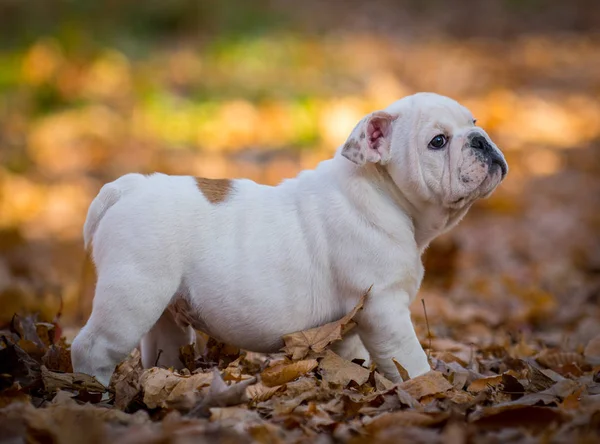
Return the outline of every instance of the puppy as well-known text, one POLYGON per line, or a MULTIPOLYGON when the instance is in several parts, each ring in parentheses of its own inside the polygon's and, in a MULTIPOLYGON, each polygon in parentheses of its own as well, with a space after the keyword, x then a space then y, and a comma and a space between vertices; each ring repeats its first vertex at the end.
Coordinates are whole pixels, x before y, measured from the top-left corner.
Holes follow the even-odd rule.
POLYGON ((116 365, 141 342, 143 365, 179 366, 178 347, 193 342, 193 327, 219 340, 255 352, 276 352, 282 347, 282 335, 335 321, 351 310, 363 293, 373 284, 370 296, 357 318, 357 329, 336 348, 345 358, 371 358, 383 374, 392 381, 402 380, 391 358, 396 358, 412 378, 430 370, 428 361, 415 333, 408 308, 417 294, 424 272, 420 257, 432 239, 456 225, 476 199, 489 196, 507 173, 505 158, 467 109, 449 98, 429 93, 418 93, 362 118, 333 158, 274 187, 257 184, 249 180, 215 180, 181 176, 128 174, 104 186, 90 206, 84 229, 85 246, 92 247, 98 278, 91 317, 72 344, 73 369, 93 375, 107 385, 116 365))

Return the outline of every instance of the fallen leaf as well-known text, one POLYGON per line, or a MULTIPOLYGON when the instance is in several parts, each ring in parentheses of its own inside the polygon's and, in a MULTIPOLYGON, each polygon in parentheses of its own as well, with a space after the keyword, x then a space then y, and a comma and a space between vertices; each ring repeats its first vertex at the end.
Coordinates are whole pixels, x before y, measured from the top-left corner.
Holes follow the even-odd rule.
POLYGON ((589 341, 584 350, 584 355, 587 362, 591 365, 595 366, 600 364, 600 334, 589 341))
POLYGON ((171 371, 163 368, 154 367, 144 371, 140 377, 139 382, 143 392, 143 401, 146 406, 151 409, 163 406, 171 392, 179 382, 180 378, 171 371))
POLYGON ((434 395, 445 392, 453 388, 453 387, 439 371, 430 371, 424 374, 405 382, 403 382, 398 385, 399 389, 404 390, 414 398, 419 399, 429 395, 434 395))
POLYGON ((189 413, 190 416, 204 416, 214 407, 228 407, 238 405, 248 401, 246 393, 247 387, 257 382, 257 378, 250 379, 228 386, 222 378, 217 368, 212 371, 213 375, 210 387, 207 396, 194 407, 189 413))
POLYGON ((36 332, 38 337, 45 347, 49 347, 54 344, 57 338, 56 335, 57 329, 55 324, 44 322, 35 323, 36 332))
POLYGON ((25 341, 29 341, 33 343, 42 350, 45 350, 46 347, 44 343, 40 338, 37 331, 36 320, 36 316, 27 316, 23 317, 16 314, 12 317, 11 326, 11 331, 17 333, 21 339, 25 341))
POLYGON ((318 362, 314 359, 309 359, 307 360, 298 361, 290 363, 280 363, 266 369, 261 373, 261 382, 268 387, 273 387, 288 383, 309 372, 316 368, 318 366, 318 362))
POLYGON ((196 369, 196 348, 195 344, 188 344, 179 348, 179 359, 183 364, 185 368, 192 372, 196 369))
POLYGON ((402 379, 402 381, 406 381, 410 380, 410 377, 407 370, 395 359, 393 357, 392 360, 402 379))
POLYGON ((102 393, 106 391, 106 387, 105 387, 93 377, 83 373, 59 373, 48 370, 45 366, 41 366, 41 374, 43 383, 46 391, 53 393, 59 389, 68 390, 84 390, 88 392, 102 393))
POLYGON ((466 363, 470 363, 472 361, 474 352, 473 347, 449 338, 433 338, 431 341, 431 345, 432 349, 438 352, 449 352, 456 356, 459 360, 466 363))
POLYGON ((140 382, 140 378, 143 371, 141 360, 141 355, 139 350, 135 349, 125 361, 118 365, 113 374, 110 385, 114 387, 115 395, 115 405, 118 409, 125 410, 129 405, 141 392, 142 388, 140 382))
POLYGON ((556 408, 522 405, 505 405, 507 406, 486 407, 474 413, 469 416, 469 421, 475 424, 479 427, 497 429, 515 427, 522 427, 530 429, 539 430, 547 429, 551 424, 555 423, 559 424, 565 421, 569 417, 556 408))
POLYGON ((432 361, 432 369, 440 372, 445 375, 455 388, 462 389, 464 386, 484 377, 482 374, 466 368, 457 361, 445 362, 439 359, 433 358, 432 361))
POLYGON ((469 433, 467 425, 461 422, 450 420, 444 428, 442 432, 442 442, 450 444, 467 444, 469 441, 469 433))
POLYGON ((389 380, 379 373, 380 372, 375 371, 373 373, 375 384, 375 386, 376 390, 380 392, 387 391, 391 389, 395 386, 395 383, 389 380))
POLYGON ((246 392, 247 396, 254 402, 263 402, 268 400, 276 394, 285 391, 287 387, 286 388, 286 384, 277 386, 269 387, 260 382, 258 383, 247 387, 246 392))
POLYGON ((31 398, 27 393, 23 392, 18 384, 13 384, 13 386, 0 392, 0 409, 1 409, 13 403, 29 403, 31 398))
POLYGON ((545 390, 549 388, 557 382, 544 373, 544 372, 537 368, 534 364, 530 362, 524 361, 527 365, 528 369, 528 379, 529 383, 526 387, 527 390, 531 392, 537 392, 545 390))
POLYGON ((206 373, 198 373, 188 376, 181 376, 178 382, 169 394, 165 401, 170 405, 173 405, 178 402, 180 402, 183 397, 189 396, 190 400, 195 404, 199 394, 203 388, 211 386, 214 376, 214 372, 208 372, 206 373))
POLYGON ((561 407, 570 410, 575 410, 580 407, 580 403, 582 396, 583 388, 582 388, 566 396, 562 402, 561 407))
POLYGON ((369 433, 374 434, 382 430, 398 427, 428 427, 441 425, 447 421, 449 414, 444 412, 426 413, 413 411, 404 410, 388 413, 384 413, 371 419, 365 420, 365 430, 369 433))
POLYGON ((253 439, 258 443, 273 444, 285 444, 285 435, 282 429, 270 423, 265 422, 261 424, 250 425, 248 428, 248 432, 253 439))
POLYGON ((395 388, 395 389, 397 396, 399 402, 404 406, 411 408, 417 408, 419 405, 418 401, 409 393, 406 391, 398 387, 395 388))
POLYGON ((240 407, 212 407, 210 410, 210 422, 229 422, 235 424, 242 423, 250 421, 255 422, 262 422, 260 418, 256 412, 240 407))
POLYGON ((350 361, 345 360, 330 350, 327 350, 325 356, 319 363, 319 369, 324 381, 344 387, 353 381, 360 386, 368 380, 370 375, 370 371, 363 367, 350 361))
POLYGON ((45 354, 42 358, 42 362, 49 370, 61 372, 69 373, 73 372, 73 367, 71 361, 71 354, 69 350, 59 345, 51 345, 47 350, 45 354))
POLYGON ((472 393, 477 393, 486 390, 490 388, 497 388, 502 382, 502 375, 497 375, 495 376, 485 377, 477 380, 470 384, 467 390, 472 393))
POLYGON ((149 408, 153 408, 169 406, 188 410, 194 406, 198 400, 198 393, 202 388, 210 386, 214 377, 214 373, 198 373, 186 376, 175 373, 167 369, 155 367, 144 371, 140 378, 140 385, 143 391, 143 402, 149 408))
POLYGON ((331 343, 342 339, 343 335, 356 325, 352 320, 358 311, 362 309, 370 290, 370 288, 359 300, 356 306, 347 314, 339 320, 322 326, 303 331, 293 333, 283 336, 285 344, 282 350, 293 359, 295 360, 304 358, 311 350, 317 353, 324 351, 327 346, 331 343))
POLYGON ((564 352, 553 350, 546 350, 535 356, 535 360, 540 364, 544 366, 555 370, 566 365, 574 364, 580 367, 584 366, 586 363, 585 358, 581 354, 572 352, 564 352))
POLYGON ((315 378, 306 376, 286 384, 286 389, 285 394, 291 397, 295 397, 307 392, 314 390, 317 386, 317 382, 315 378))

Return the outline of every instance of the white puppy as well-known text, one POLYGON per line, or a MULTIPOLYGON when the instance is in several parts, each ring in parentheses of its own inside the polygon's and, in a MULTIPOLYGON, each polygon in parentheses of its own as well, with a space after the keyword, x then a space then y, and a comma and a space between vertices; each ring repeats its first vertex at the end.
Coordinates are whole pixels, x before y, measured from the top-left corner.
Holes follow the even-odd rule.
POLYGON ((106 385, 117 363, 141 342, 144 366, 153 366, 161 349, 159 364, 180 367, 178 348, 193 341, 192 326, 222 341, 250 351, 274 352, 282 348, 282 335, 332 322, 347 313, 372 284, 371 294, 357 319, 356 333, 337 349, 348 358, 372 358, 380 371, 393 381, 402 380, 391 358, 402 364, 412 378, 431 369, 411 323, 409 309, 423 278, 421 255, 431 240, 456 224, 476 199, 488 196, 502 180, 508 169, 503 156, 482 129, 476 126, 471 112, 451 99, 427 92, 405 98, 362 119, 333 158, 274 187, 257 184, 249 180, 214 180, 180 176, 130 174, 104 186, 90 207, 84 230, 85 245, 92 246, 98 277, 92 315, 71 346, 74 370, 94 375, 106 385))

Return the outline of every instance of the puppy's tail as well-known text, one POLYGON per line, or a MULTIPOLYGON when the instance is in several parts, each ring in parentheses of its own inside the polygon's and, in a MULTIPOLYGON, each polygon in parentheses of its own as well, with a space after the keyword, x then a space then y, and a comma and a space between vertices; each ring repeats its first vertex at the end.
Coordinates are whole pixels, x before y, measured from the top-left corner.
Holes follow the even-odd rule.
POLYGON ((86 249, 89 249, 95 232, 98 226, 100 221, 108 209, 116 203, 121 196, 121 191, 117 185, 113 182, 103 186, 98 194, 89 207, 87 217, 84 226, 83 231, 84 245, 86 249))
POLYGON ((103 186, 98 194, 89 207, 87 217, 83 229, 84 247, 89 250, 92 243, 94 235, 101 220, 110 207, 116 204, 118 200, 122 197, 123 193, 131 189, 135 184, 145 177, 139 174, 129 174, 103 186))

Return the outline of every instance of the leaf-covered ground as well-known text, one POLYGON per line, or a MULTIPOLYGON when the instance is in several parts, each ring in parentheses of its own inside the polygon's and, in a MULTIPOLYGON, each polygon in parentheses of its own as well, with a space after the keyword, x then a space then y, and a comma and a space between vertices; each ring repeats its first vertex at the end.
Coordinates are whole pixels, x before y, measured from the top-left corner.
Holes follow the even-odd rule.
MULTIPOLYGON (((600 429, 600 334, 596 307, 570 297, 577 307, 565 305, 559 314, 555 311, 559 300, 541 290, 507 292, 505 299, 496 298, 479 305, 468 297, 491 295, 490 288, 448 301, 425 288, 426 304, 416 304, 415 321, 431 360, 432 372, 395 385, 373 369, 338 357, 329 347, 355 326, 352 318, 365 299, 352 312, 337 322, 284 337, 286 345, 281 354, 268 356, 240 351, 199 334, 200 347, 181 347, 180 356, 187 368, 182 371, 157 367, 143 370, 137 349, 117 369, 108 389, 87 375, 72 373, 69 349, 58 322, 37 322, 35 317, 15 315, 9 328, 0 333, 0 442, 113 443, 257 442, 262 443, 303 442, 409 442, 413 443, 596 442, 600 429), (565 323, 580 322, 571 336, 565 335, 565 323), (428 306, 427 322, 423 322, 423 306, 428 306)), ((437 265, 454 263, 452 274, 457 276, 469 261, 455 257, 451 247, 437 247, 437 265)), ((492 240, 484 246, 475 239, 480 260, 497 247, 492 240)), ((485 232, 467 225, 464 232, 484 236, 485 232)), ((501 238, 495 241, 512 245, 511 239, 501 238)), ((569 260, 556 262, 568 268, 569 260)), ((475 269, 486 269, 482 263, 475 269)))

